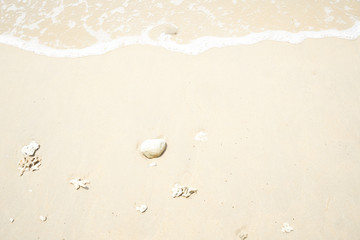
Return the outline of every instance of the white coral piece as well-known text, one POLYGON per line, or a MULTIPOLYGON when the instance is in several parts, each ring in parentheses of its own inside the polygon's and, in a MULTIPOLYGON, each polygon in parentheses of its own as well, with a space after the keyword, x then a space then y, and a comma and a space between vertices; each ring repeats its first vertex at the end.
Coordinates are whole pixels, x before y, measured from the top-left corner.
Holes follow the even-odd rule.
POLYGON ((147 205, 143 204, 141 205, 136 207, 136 210, 142 213, 143 213, 148 209, 147 205))
POLYGON ((20 171, 19 175, 22 176, 25 171, 34 171, 39 170, 39 168, 41 164, 41 158, 37 157, 25 156, 24 158, 19 161, 18 166, 19 166, 18 168, 20 171))
POLYGON ((187 198, 191 196, 192 194, 197 192, 197 189, 192 187, 184 186, 178 185, 180 184, 175 184, 173 188, 172 189, 172 197, 174 198, 182 196, 187 198))
POLYGON ((80 178, 76 178, 71 180, 70 179, 70 183, 74 185, 77 191, 80 187, 87 189, 89 188, 85 185, 91 183, 87 180, 83 180, 80 178))
POLYGON ((208 140, 208 138, 205 132, 200 131, 200 132, 195 135, 194 139, 197 141, 199 141, 204 142, 208 140))
POLYGON ((283 226, 281 231, 284 233, 289 233, 295 229, 288 224, 290 223, 283 223, 283 226))
POLYGON ((33 142, 29 142, 31 143, 27 145, 22 148, 21 151, 25 156, 33 156, 37 150, 38 150, 40 146, 35 141, 31 141, 33 142))

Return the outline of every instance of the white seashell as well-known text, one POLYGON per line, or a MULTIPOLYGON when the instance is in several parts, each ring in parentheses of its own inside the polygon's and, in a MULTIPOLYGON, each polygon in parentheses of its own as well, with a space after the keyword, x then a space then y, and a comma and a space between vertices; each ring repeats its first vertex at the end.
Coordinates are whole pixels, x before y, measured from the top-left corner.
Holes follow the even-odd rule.
POLYGON ((208 140, 207 136, 205 132, 200 131, 200 132, 195 135, 194 139, 197 141, 199 141, 204 142, 208 140))
POLYGON ((31 141, 33 142, 29 142, 31 143, 27 145, 22 148, 21 151, 25 156, 33 156, 37 150, 38 150, 40 146, 35 141, 31 141))
POLYGON ((137 206, 136 209, 138 211, 142 213, 143 213, 149 208, 147 206, 143 204, 144 205, 137 206))
POLYGON ((153 162, 149 164, 149 167, 153 167, 157 166, 157 163, 155 162, 153 162))
POLYGON ((141 153, 146 157, 150 159, 159 157, 162 155, 166 148, 166 141, 163 139, 150 139, 146 140, 141 144, 140 149, 141 153))
POLYGON ((187 198, 191 196, 192 194, 197 192, 197 189, 195 188, 190 187, 186 186, 182 186, 176 183, 172 189, 172 197, 174 198, 182 196, 187 198))
POLYGON ((284 233, 289 233, 295 229, 288 224, 290 223, 283 223, 283 226, 281 231, 284 233))
POLYGON ((88 186, 85 185, 91 183, 87 180, 81 180, 81 178, 76 178, 71 180, 70 179, 70 183, 74 185, 77 191, 80 187, 87 189, 88 189, 88 186))
POLYGON ((15 219, 11 218, 8 220, 12 223, 15 221, 13 220, 15 219))
POLYGON ((46 216, 40 216, 40 220, 44 222, 48 219, 47 218, 46 216))

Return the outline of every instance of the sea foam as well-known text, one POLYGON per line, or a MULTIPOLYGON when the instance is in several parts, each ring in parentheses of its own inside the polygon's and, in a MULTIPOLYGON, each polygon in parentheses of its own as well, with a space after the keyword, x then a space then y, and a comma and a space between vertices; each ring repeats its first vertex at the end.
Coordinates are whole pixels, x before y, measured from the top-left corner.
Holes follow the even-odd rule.
POLYGON ((163 1, 157 0, 144 4, 141 0, 97 1, 78 0, 70 3, 61 1, 23 1, 11 2, 0 0, 1 5, 0 26, 0 43, 16 47, 39 54, 54 57, 79 57, 95 55, 100 55, 124 46, 137 45, 144 45, 160 47, 173 51, 192 55, 196 55, 213 48, 253 44, 266 40, 285 42, 297 44, 307 39, 315 39, 329 37, 348 39, 357 39, 360 34, 360 21, 359 16, 360 2, 351 2, 343 0, 326 2, 320 4, 313 0, 308 1, 299 5, 285 1, 265 1, 261 4, 251 1, 234 1, 225 3, 221 0, 202 0, 198 1, 182 0, 163 1))
POLYGON ((351 28, 343 30, 330 29, 319 31, 301 31, 296 33, 284 31, 266 31, 257 33, 253 33, 240 37, 222 37, 208 36, 198 38, 186 44, 179 44, 169 39, 159 40, 154 40, 145 34, 138 36, 131 36, 121 37, 117 39, 106 42, 100 42, 85 48, 77 49, 58 49, 46 46, 34 41, 28 41, 9 35, 0 35, 0 43, 5 44, 38 54, 53 57, 67 57, 72 58, 103 54, 124 46, 137 45, 145 45, 161 47, 171 51, 192 55, 198 55, 210 49, 232 46, 254 44, 265 40, 269 40, 282 42, 286 42, 294 44, 300 43, 307 39, 317 39, 331 37, 352 40, 357 39, 360 35, 360 23, 358 20, 351 28))

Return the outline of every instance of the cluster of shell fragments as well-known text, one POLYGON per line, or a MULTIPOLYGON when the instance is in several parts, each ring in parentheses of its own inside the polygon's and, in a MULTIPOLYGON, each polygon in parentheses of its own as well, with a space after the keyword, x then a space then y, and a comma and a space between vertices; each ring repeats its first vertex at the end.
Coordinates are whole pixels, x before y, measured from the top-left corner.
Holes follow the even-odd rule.
POLYGON ((182 186, 176 183, 172 189, 172 197, 174 198, 182 196, 183 197, 187 198, 191 196, 192 194, 197 192, 197 189, 192 187, 186 186, 182 186))

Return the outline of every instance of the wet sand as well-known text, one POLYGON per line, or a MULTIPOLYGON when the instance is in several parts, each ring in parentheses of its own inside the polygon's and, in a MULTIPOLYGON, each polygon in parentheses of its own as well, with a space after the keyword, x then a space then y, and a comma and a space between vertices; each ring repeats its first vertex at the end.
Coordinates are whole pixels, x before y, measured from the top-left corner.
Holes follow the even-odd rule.
POLYGON ((355 239, 360 236, 359 178, 360 166, 360 40, 321 39, 307 40, 298 45, 267 41, 253 45, 214 49, 197 56, 189 56, 154 47, 136 46, 119 49, 104 55, 71 59, 45 57, 11 47, 1 45, 0 132, 0 235, 3 240, 32 239, 238 239, 241 232, 247 233, 249 239, 355 239), (37 154, 42 157, 42 165, 38 171, 18 176, 17 164, 22 156, 20 148, 35 139, 41 146, 37 154), (163 156, 155 160, 159 166, 148 168, 151 162, 140 155, 137 148, 144 139, 163 136, 169 145, 163 156), (171 189, 175 183, 197 187, 198 192, 189 198, 171 198, 171 189), (75 190, 68 180, 82 176, 90 181, 89 190, 75 190), (200 130, 207 133, 208 142, 195 142, 194 137, 200 130), (295 230, 290 233, 281 233, 283 222, 288 222, 295 230), (149 209, 144 213, 139 213, 134 207, 145 203, 149 209), (40 221, 39 216, 47 216, 46 222, 40 221))

